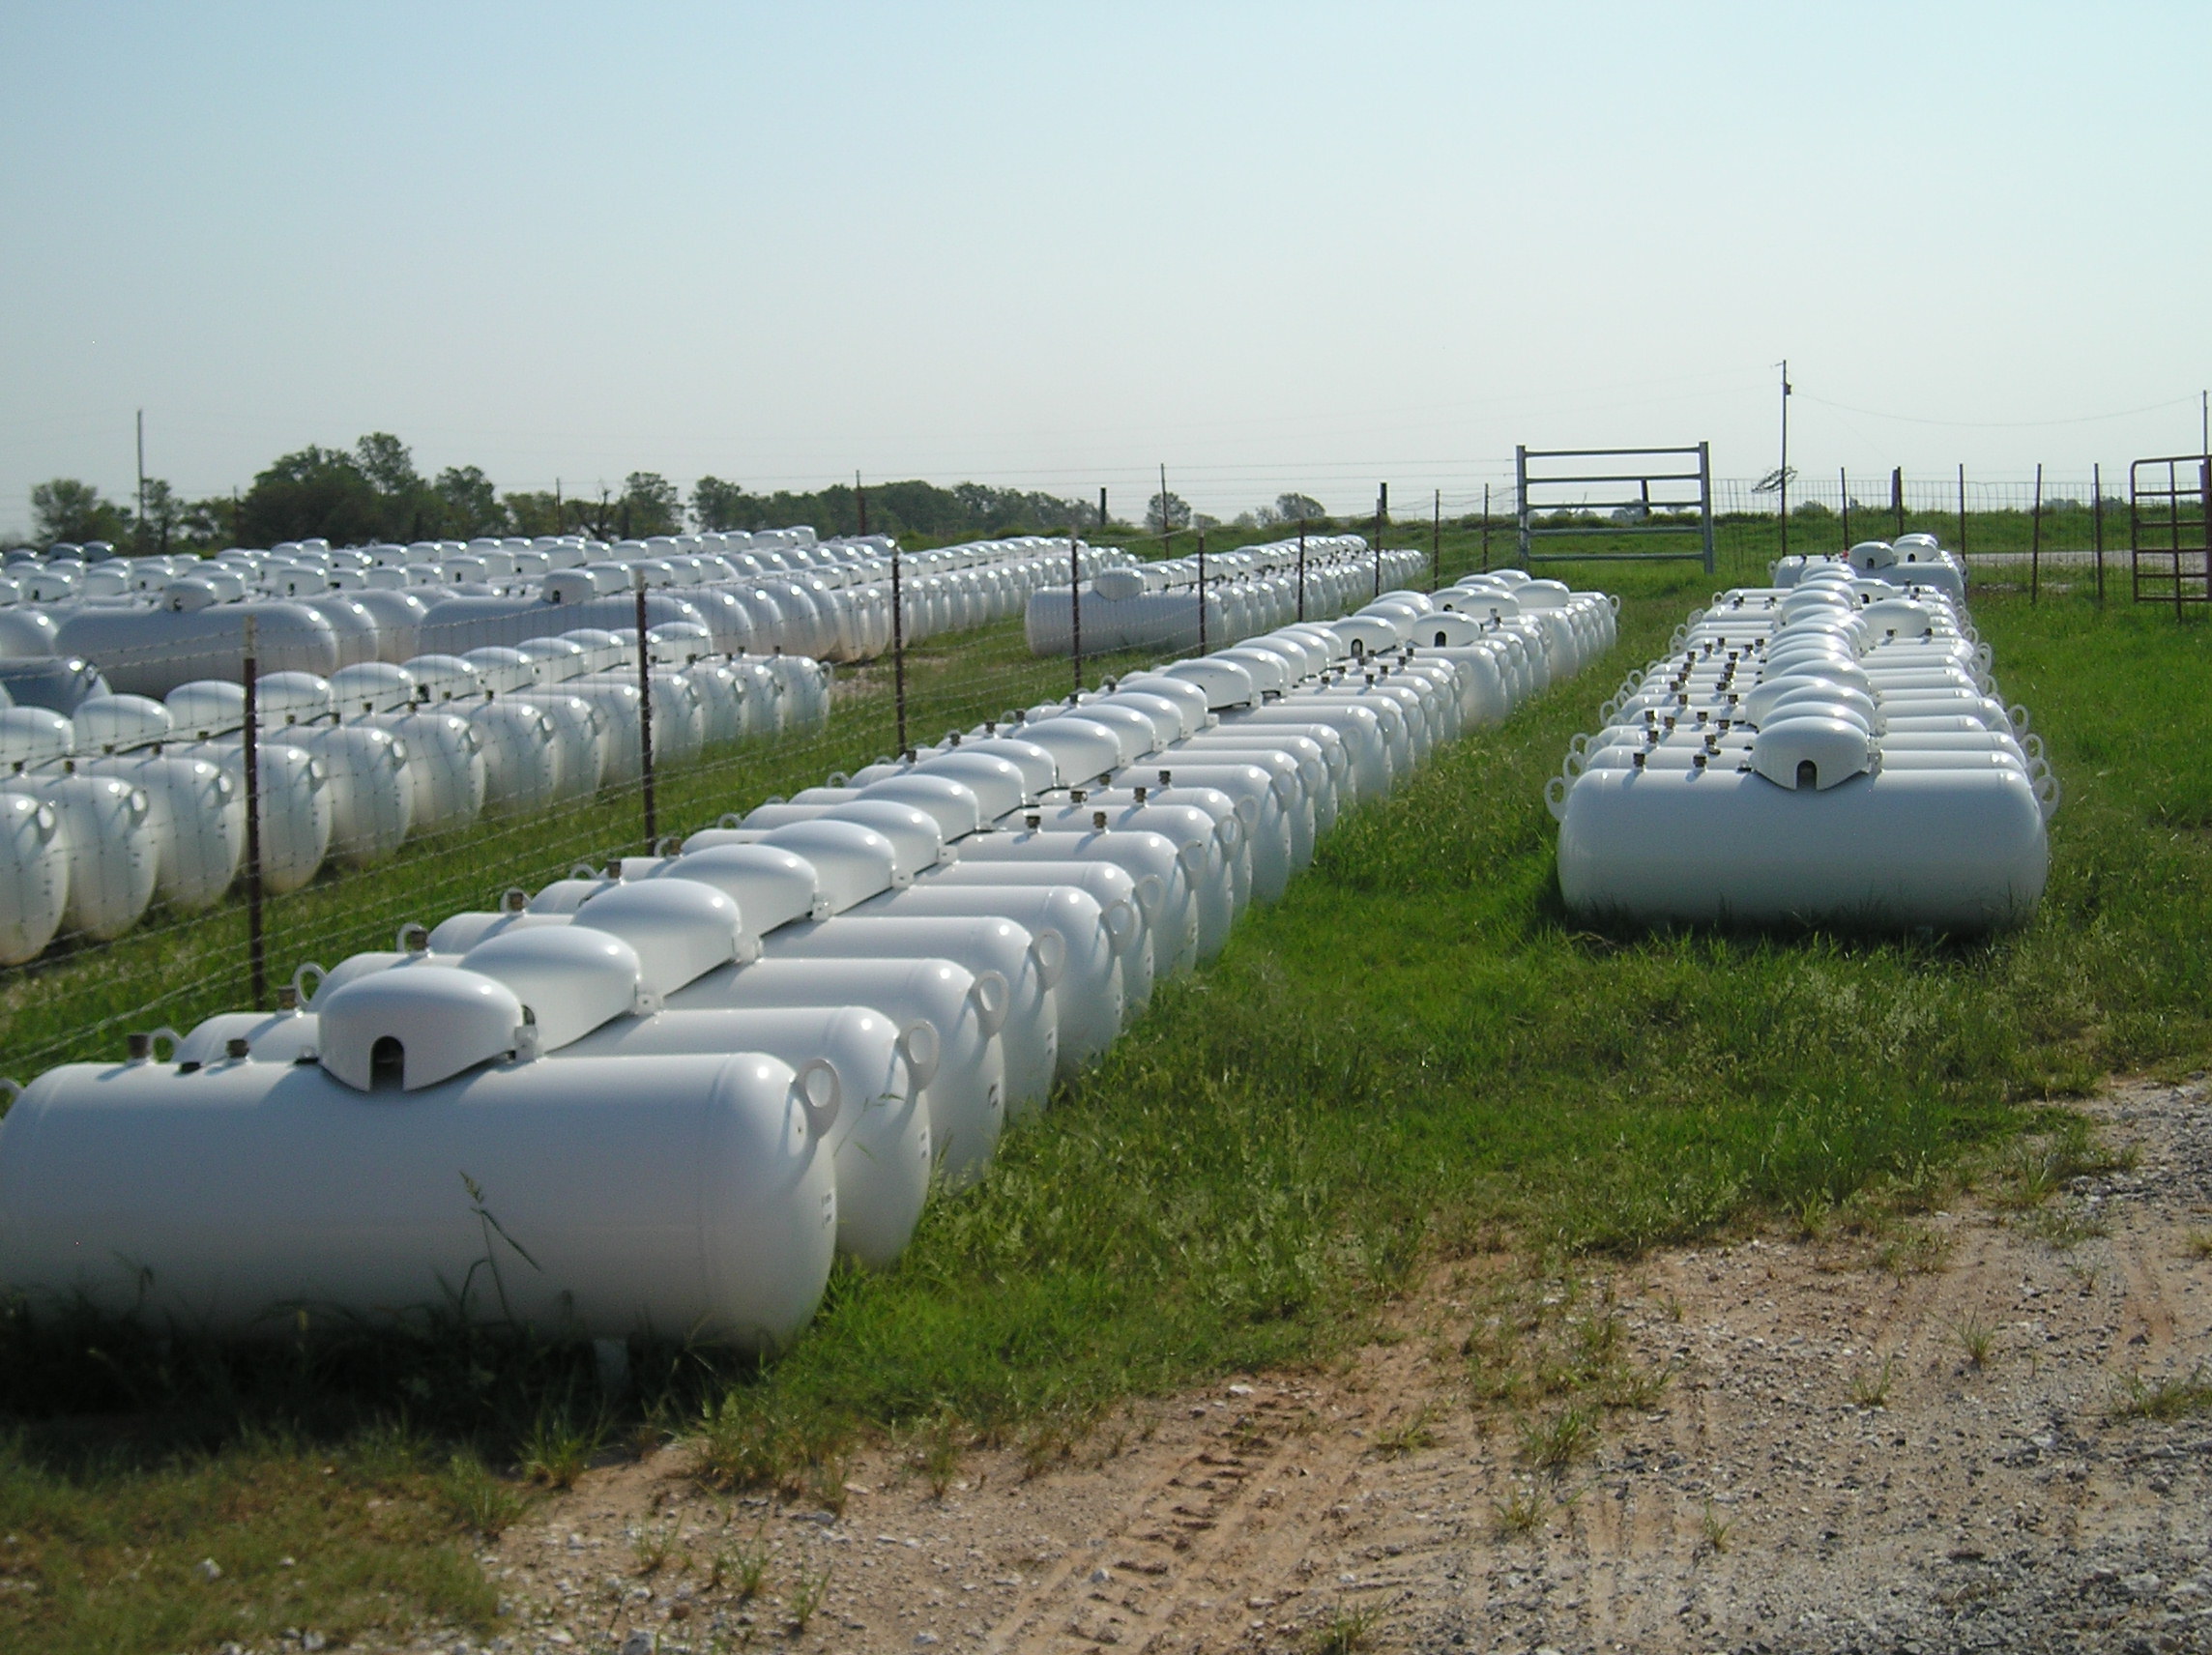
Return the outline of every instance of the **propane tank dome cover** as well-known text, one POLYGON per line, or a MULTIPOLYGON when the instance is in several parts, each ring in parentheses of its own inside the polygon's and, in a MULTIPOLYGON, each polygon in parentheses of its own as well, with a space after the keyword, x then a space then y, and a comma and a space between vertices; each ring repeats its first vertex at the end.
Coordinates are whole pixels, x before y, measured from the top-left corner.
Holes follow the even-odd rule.
POLYGON ((524 1021, 522 1002, 509 987, 488 977, 457 969, 377 971, 343 984, 317 1006, 322 1067, 357 1090, 417 1090, 448 1079, 487 1060, 506 1057, 515 1049, 524 1021))
POLYGON ((820 904, 827 914, 838 913, 891 887, 897 876, 898 854, 888 837, 859 822, 820 818, 810 822, 796 823, 771 829, 761 842, 795 853, 811 864, 817 876, 820 904))
POLYGON ((660 996, 672 993, 709 972, 739 958, 744 944, 744 928, 737 904, 721 889, 685 879, 668 878, 616 885, 586 899, 575 911, 573 923, 613 934, 636 949, 645 986, 660 996))
POLYGON ((552 1051, 636 1008, 644 972, 637 952, 628 943, 607 931, 573 923, 519 928, 489 938, 463 955, 460 968, 506 984, 535 1014, 539 1051, 552 1051))
POLYGON ((818 894, 818 877, 814 865, 795 852, 767 844, 713 844, 664 861, 646 877, 691 880, 720 889, 737 903, 742 919, 749 930, 758 935, 811 914, 818 894))
POLYGON ((1836 715, 1803 714, 1784 718, 1761 730, 1752 746, 1751 763, 1755 772, 1789 790, 1823 792, 1872 769, 1876 749, 1869 734, 1858 725, 1836 715))

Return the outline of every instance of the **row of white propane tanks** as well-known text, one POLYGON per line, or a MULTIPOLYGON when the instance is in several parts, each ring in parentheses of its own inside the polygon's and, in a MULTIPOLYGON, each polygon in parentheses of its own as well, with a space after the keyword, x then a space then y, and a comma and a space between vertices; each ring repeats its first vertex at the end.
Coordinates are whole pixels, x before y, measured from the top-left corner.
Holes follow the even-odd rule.
MULTIPOLYGON (((886 537, 817 542, 801 529, 766 536, 702 534, 609 544, 573 538, 340 549, 309 541, 265 551, 234 548, 205 559, 170 555, 108 560, 91 565, 16 553, 0 579, 0 657, 81 657, 96 664, 115 690, 160 697, 185 681, 238 677, 245 614, 256 616, 260 657, 268 669, 328 676, 349 665, 523 643, 579 628, 634 626, 635 588, 646 587, 649 626, 680 622, 704 626, 721 654, 790 653, 832 661, 871 658, 891 647, 892 542, 886 537)), ((1039 586, 1069 578, 1070 540, 1025 537, 898 555, 903 634, 909 642, 1010 617, 1039 586)), ((1074 541, 1074 560, 1088 573, 1130 559, 1130 553, 1074 541)))
MULTIPOLYGON (((526 814, 641 776, 646 705, 635 634, 585 629, 521 646, 346 667, 327 679, 300 672, 266 673, 255 680, 261 879, 277 895, 305 886, 330 859, 356 868, 390 857, 408 837, 467 827, 483 814, 526 814)), ((205 680, 179 685, 162 701, 128 694, 88 697, 69 715, 28 706, 0 710, 0 964, 35 959, 61 933, 104 942, 131 930, 157 898, 181 915, 211 908, 239 878, 247 848, 243 683, 205 680)), ((687 764, 712 747, 823 727, 830 716, 829 668, 805 656, 716 656, 703 626, 676 622, 649 631, 652 736, 655 767, 687 764)))
POLYGON ((1565 905, 1580 915, 1642 922, 1813 923, 1974 932, 2025 920, 2042 894, 2048 867, 2047 826, 2060 792, 2023 708, 2005 706, 1991 676, 1992 657, 1956 597, 1965 570, 1930 536, 1855 546, 1847 559, 1792 559, 1772 587, 1720 593, 1674 636, 1670 655, 1628 679, 1601 711, 1605 729, 1577 740, 1546 796, 1559 826, 1558 877, 1565 905))
POLYGON ((643 1330, 767 1350, 785 1344, 810 1318, 838 1253, 879 1268, 901 1255, 935 1180, 957 1186, 984 1173, 1006 1119, 1042 1107, 1053 1085, 1102 1053, 1167 977, 1215 954, 1245 906, 1273 899, 1346 811, 1386 794, 1435 748, 1594 660, 1615 636, 1611 603, 1509 572, 1439 594, 1393 593, 1337 624, 1295 625, 968 730, 691 836, 674 857, 632 858, 402 934, 395 948, 297 973, 279 1013, 218 1015, 183 1037, 135 1035, 126 1063, 63 1065, 38 1078, 0 1122, 0 1286, 235 1334, 293 1329, 304 1313, 387 1318, 465 1291, 473 1314, 509 1313, 545 1330, 610 1339, 643 1330))
POLYGON ((1044 656, 1071 654, 1077 621, 1086 654, 1127 649, 1196 650, 1204 638, 1238 638, 1305 619, 1327 620, 1418 577, 1429 563, 1425 554, 1409 548, 1377 553, 1357 535, 1332 535, 1245 546, 1205 558, 1206 619, 1201 630, 1198 595, 1202 560, 1192 556, 1103 568, 1079 588, 1047 585, 1030 595, 1024 626, 1031 653, 1044 656))

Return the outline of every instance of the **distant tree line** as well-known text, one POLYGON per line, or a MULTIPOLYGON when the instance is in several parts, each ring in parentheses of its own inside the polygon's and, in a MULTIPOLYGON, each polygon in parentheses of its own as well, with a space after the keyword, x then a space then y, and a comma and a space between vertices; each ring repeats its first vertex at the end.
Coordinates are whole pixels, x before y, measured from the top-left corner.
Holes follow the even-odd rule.
POLYGON ((632 472, 618 492, 501 491, 479 466, 450 466, 428 478, 418 471, 408 446, 390 433, 370 433, 348 449, 310 446, 276 458, 243 492, 187 501, 162 479, 147 479, 143 514, 135 502, 116 502, 79 479, 56 478, 33 488, 34 534, 39 543, 105 541, 121 552, 206 551, 320 537, 338 545, 515 535, 582 534, 604 541, 701 530, 747 530, 807 523, 826 536, 854 534, 867 532, 941 539, 1099 527, 1097 504, 970 482, 945 487, 916 479, 803 492, 756 493, 713 476, 700 478, 686 503, 679 487, 657 472, 632 472))

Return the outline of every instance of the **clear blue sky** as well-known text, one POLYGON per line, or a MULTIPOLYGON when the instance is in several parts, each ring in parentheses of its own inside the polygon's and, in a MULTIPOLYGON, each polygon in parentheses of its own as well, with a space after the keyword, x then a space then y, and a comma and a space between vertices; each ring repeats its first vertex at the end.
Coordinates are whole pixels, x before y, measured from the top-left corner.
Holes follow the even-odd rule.
POLYGON ((190 494, 229 489, 283 450, 394 430, 426 468, 474 461, 504 486, 593 488, 636 467, 767 485, 918 475, 1115 494, 1131 510, 1156 462, 1200 508, 1227 515, 1295 484, 1353 509, 1385 478, 1407 504, 1508 473, 1513 445, 1712 439, 1720 474, 1752 477, 1773 465, 1776 360, 1791 359, 1793 456, 1807 471, 2067 471, 2196 447, 2197 389, 2211 380, 2211 8, 2204 5, 1051 5, 59 4, 17 0, 0 14, 0 533, 25 523, 31 483, 63 473, 131 492, 132 411, 147 410, 150 470, 190 494))

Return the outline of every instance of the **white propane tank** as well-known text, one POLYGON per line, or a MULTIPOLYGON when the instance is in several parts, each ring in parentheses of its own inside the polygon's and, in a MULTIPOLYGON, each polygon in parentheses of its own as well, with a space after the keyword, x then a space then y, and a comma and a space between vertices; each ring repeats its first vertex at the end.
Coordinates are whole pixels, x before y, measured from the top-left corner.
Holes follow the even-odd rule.
POLYGON ((31 707, 10 707, 0 711, 0 771, 16 772, 65 760, 76 749, 77 740, 71 718, 47 709, 31 707))
MULTIPOLYGON (((263 882, 270 892, 281 894, 303 887, 315 877, 328 852, 333 823, 328 773, 321 760, 298 745, 264 740, 256 744, 263 882)), ((181 745, 171 750, 179 756, 204 759, 222 767, 240 792, 243 809, 244 748, 236 740, 181 745)))
MULTIPOLYGON (((1021 824, 964 842, 961 862, 933 874, 932 878, 971 877, 988 882, 992 871, 1036 862, 1048 868, 1062 861, 1116 866, 1133 880, 1141 909, 1147 912, 1153 949, 1152 968, 1156 979, 1186 973, 1197 965, 1200 930, 1198 899, 1176 842, 1157 832, 1129 829, 1046 832, 1025 826, 1032 812, 1018 819, 1021 824)), ((1193 851, 1190 859, 1203 873, 1205 853, 1193 851)))
MULTIPOLYGON (((993 822, 1034 801, 1035 797, 1021 768, 1004 757, 956 747, 925 756, 908 769, 890 773, 940 776, 961 783, 977 798, 983 821, 993 822)), ((875 780, 890 778, 871 776, 862 786, 872 785, 875 780)))
POLYGON ((1559 850, 1560 889, 1568 908, 1579 915, 1754 924, 1798 921, 1922 925, 1975 932, 2023 919, 2040 897, 2049 864, 2043 813, 2027 775, 2010 768, 1982 770, 1882 769, 1828 788, 1779 786, 1761 773, 1707 769, 1607 769, 1586 771, 1566 793, 1559 850))
POLYGON ((68 893, 63 922, 68 929, 98 941, 113 940, 135 925, 152 900, 159 865, 159 849, 150 819, 151 807, 144 790, 112 775, 66 774, 17 779, 15 784, 47 801, 59 817, 61 842, 67 847, 68 893))
POLYGON ((59 931, 68 903, 69 843, 63 831, 59 812, 51 801, 19 791, 0 791, 0 964, 19 965, 37 957, 59 931))
POLYGON ((1295 867, 1301 869, 1310 862, 1318 838, 1329 832, 1348 802, 1350 766, 1348 753, 1333 733, 1324 730, 1319 736, 1277 731, 1228 733, 1216 731, 1179 740, 1155 758, 1157 763, 1172 767, 1179 761, 1174 755, 1186 754, 1195 762, 1259 763, 1278 771, 1285 761, 1295 768, 1298 785, 1305 795, 1307 808, 1293 815, 1295 867))
POLYGON ((745 928, 736 902, 715 886, 678 877, 611 884, 588 896, 572 910, 574 924, 603 931, 623 940, 638 952, 644 988, 664 997, 722 965, 757 958, 759 944, 745 928))
POLYGON ((1225 945, 1238 910, 1239 873, 1248 881, 1249 864, 1233 812, 1223 820, 1193 804, 1147 803, 1050 805, 1022 816, 1024 826, 1033 815, 1037 827, 1051 833, 1141 830, 1159 833, 1175 844, 1196 906, 1199 931, 1196 954, 1200 963, 1213 959, 1225 945))
POLYGON ((1261 740, 1277 729, 1314 736, 1319 729, 1332 733, 1348 751, 1354 787, 1353 802, 1386 796, 1392 783, 1392 762, 1380 718, 1373 709, 1356 706, 1320 704, 1307 699, 1295 700, 1224 716, 1217 733, 1224 735, 1250 734, 1261 740))
POLYGON ((1006 981, 995 972, 976 974, 946 959, 839 960, 770 959, 711 973, 669 998, 668 1009, 733 1008, 801 1008, 851 1002, 870 1006, 902 1029, 923 1021, 937 1033, 938 1067, 926 1086, 930 1139, 941 1174, 949 1188, 962 1188, 982 1176, 1001 1134, 1004 1114, 1004 1061, 1000 1038, 1009 999, 1006 981))
POLYGON ((717 888, 735 902, 745 929, 756 937, 796 919, 829 916, 827 908, 817 909, 820 887, 818 872, 806 858, 789 850, 757 843, 708 847, 660 860, 642 877, 671 877, 694 881, 717 888))
POLYGON ((403 711, 411 707, 422 693, 421 684, 403 667, 384 662, 368 662, 343 668, 330 677, 333 699, 341 717, 349 719, 403 711))
POLYGON ((174 720, 165 704, 140 695, 93 697, 80 704, 72 717, 77 751, 83 754, 126 751, 167 740, 174 730, 174 720))
MULTIPOLYGON (((1238 807, 1253 845, 1255 895, 1264 902, 1279 899, 1291 876, 1311 862, 1318 829, 1316 804, 1296 759, 1277 748, 1268 749, 1256 742, 1248 749, 1179 747, 1131 766, 1112 779, 1119 787, 1146 783, 1166 772, 1182 785, 1217 789, 1237 800, 1251 799, 1251 814, 1238 807)), ((1324 773, 1318 784, 1327 786, 1324 773)))
POLYGON ((410 809, 413 832, 426 833, 472 825, 482 812, 485 794, 485 770, 481 740, 467 719, 448 711, 427 711, 369 715, 361 721, 388 731, 404 744, 412 797, 410 809))
POLYGON ((1015 921, 1040 943, 1056 938, 1062 966, 1053 991, 1057 1017, 1057 1073, 1069 1080, 1105 1052, 1119 1034, 1125 1018, 1125 998, 1118 961, 1143 939, 1143 921, 1133 903, 1116 903, 1111 913, 1076 886, 946 886, 925 879, 903 891, 879 896, 852 911, 853 917, 1000 917, 1015 921))
MULTIPOLYGON (((834 1175, 815 1111, 787 1063, 760 1055, 483 1063, 407 1093, 349 1088, 329 1070, 336 998, 321 1016, 326 1066, 225 1059, 188 1074, 149 1061, 58 1066, 33 1082, 0 1124, 0 1281, 37 1302, 65 1303, 80 1293, 95 1307, 226 1333, 292 1337, 302 1317, 402 1324, 438 1312, 530 1325, 552 1337, 621 1337, 643 1331, 769 1352, 786 1344, 810 1318, 829 1277, 836 1226, 834 1175)), ((461 978, 467 973, 389 973, 461 978)))
POLYGON ((562 747, 552 714, 529 701, 505 697, 472 708, 466 715, 479 740, 484 773, 484 807, 494 814, 527 814, 542 810, 562 794, 560 764, 562 747))
POLYGON ((557 798, 563 800, 592 797, 599 787, 606 763, 601 714, 590 701, 557 688, 519 691, 509 699, 535 706, 543 711, 553 727, 558 779, 557 798))
POLYGON ((844 917, 790 924, 761 940, 767 959, 857 959, 945 958, 962 965, 977 976, 996 972, 1009 989, 1001 1039, 1004 1054, 1006 1108, 1015 1117, 1041 1108, 1049 1095, 1057 1068, 1058 1010, 1054 990, 1064 963, 1065 944, 1055 934, 1035 938, 1025 928, 1004 918, 844 917))
POLYGON ((1203 783, 1185 784, 1178 771, 1162 767, 1156 769, 1131 771, 1131 784, 1071 790, 1070 804, 1083 808, 1179 807, 1193 809, 1212 819, 1230 858, 1230 890, 1235 913, 1240 915, 1258 894, 1255 871, 1265 859, 1277 890, 1288 877, 1289 834, 1278 811, 1264 813, 1249 795, 1242 798, 1203 783))
MULTIPOLYGON (((1013 886, 1035 887, 1065 886, 1084 890, 1098 906, 1114 940, 1125 1026, 1149 1006, 1155 974, 1155 932, 1163 917, 1165 885, 1155 876, 1147 876, 1143 891, 1123 867, 1103 861, 1061 860, 988 860, 940 867, 917 885, 916 889, 1013 886), (1114 936, 1121 924, 1113 916, 1119 904, 1132 916, 1126 943, 1114 936)), ((1068 1048, 1064 1016, 1062 1053, 1068 1048)), ((1058 990, 1064 1011, 1069 997, 1058 990)))
POLYGON ((332 821, 329 854, 347 866, 365 867, 394 855, 413 828, 414 784, 408 769, 406 744, 389 730, 360 722, 291 731, 292 740, 321 761, 327 776, 332 821))
POLYGON ((617 1020, 564 1049, 561 1059, 598 1057, 635 1059, 673 1054, 763 1052, 792 1065, 805 1085, 822 1085, 810 1071, 825 1069, 838 1102, 836 1123, 827 1135, 837 1177, 838 1251, 871 1268, 888 1268, 904 1251, 921 1215, 933 1170, 925 1084, 934 1076, 938 1041, 933 1025, 917 1018, 901 1029, 873 1008, 848 1005, 815 1008, 677 1010, 617 1020))
POLYGON ((79 768, 91 773, 112 775, 141 789, 147 796, 157 853, 156 895, 179 912, 197 913, 215 905, 231 886, 244 858, 246 828, 242 791, 223 768, 203 758, 151 753, 87 760, 79 768))

